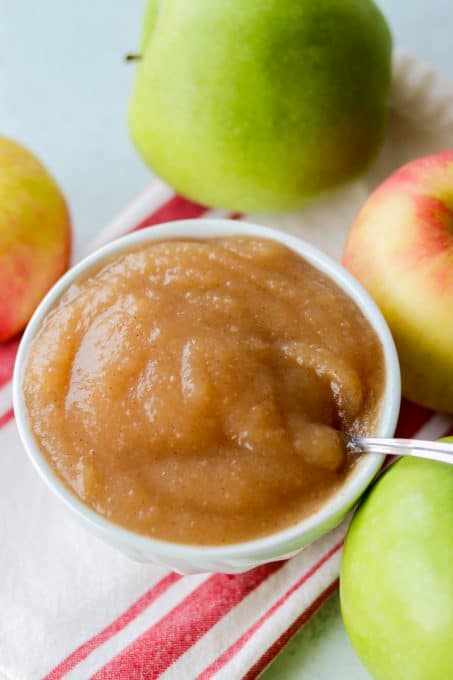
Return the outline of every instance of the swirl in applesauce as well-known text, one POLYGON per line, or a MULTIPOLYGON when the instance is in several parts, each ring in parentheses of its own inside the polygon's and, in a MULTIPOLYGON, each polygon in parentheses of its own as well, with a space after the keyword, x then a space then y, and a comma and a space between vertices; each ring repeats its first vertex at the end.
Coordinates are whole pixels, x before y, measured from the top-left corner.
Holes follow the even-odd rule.
POLYGON ((384 358, 378 337, 354 302, 332 281, 292 251, 271 240, 241 237, 155 242, 114 256, 69 287, 45 319, 30 348, 23 384, 28 415, 37 443, 53 469, 76 496, 98 513, 121 526, 151 537, 194 544, 226 544, 256 538, 286 528, 315 511, 345 480, 354 464, 342 447, 341 431, 370 434, 376 428, 384 385, 384 358))

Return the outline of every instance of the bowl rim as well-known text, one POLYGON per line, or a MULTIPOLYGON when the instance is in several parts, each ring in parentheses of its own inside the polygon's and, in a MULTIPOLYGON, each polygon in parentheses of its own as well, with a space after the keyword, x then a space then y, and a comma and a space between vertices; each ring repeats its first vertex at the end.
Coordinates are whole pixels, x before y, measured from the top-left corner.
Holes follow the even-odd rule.
POLYGON ((401 381, 397 353, 391 333, 378 307, 358 281, 338 263, 320 250, 297 237, 282 231, 252 223, 226 219, 205 218, 174 221, 142 229, 112 241, 91 253, 66 272, 48 292, 35 311, 22 337, 16 359, 13 380, 13 402, 17 426, 23 444, 32 463, 43 480, 62 502, 97 533, 104 536, 114 544, 158 556, 164 556, 168 561, 181 559, 196 563, 205 561, 257 557, 271 553, 275 555, 311 532, 332 526, 329 522, 342 515, 355 503, 371 482, 381 466, 384 456, 371 454, 361 460, 345 482, 315 513, 284 529, 256 539, 223 545, 202 545, 179 543, 148 537, 113 523, 87 506, 65 486, 46 460, 39 448, 30 429, 23 396, 22 383, 25 363, 29 347, 46 315, 67 288, 81 275, 108 257, 144 243, 173 239, 210 238, 238 235, 254 236, 273 240, 283 244, 301 256, 326 275, 354 300, 372 326, 379 338, 383 348, 386 378, 379 423, 377 430, 378 436, 393 436, 398 417, 401 397, 401 381))

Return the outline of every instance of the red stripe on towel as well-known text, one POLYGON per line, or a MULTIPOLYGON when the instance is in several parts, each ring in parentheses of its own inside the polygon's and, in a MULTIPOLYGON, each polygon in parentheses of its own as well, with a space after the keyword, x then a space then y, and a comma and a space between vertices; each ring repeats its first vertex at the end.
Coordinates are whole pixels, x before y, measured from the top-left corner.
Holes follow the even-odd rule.
POLYGON ((158 208, 150 215, 145 218, 134 227, 131 231, 136 231, 146 227, 175 220, 199 218, 209 209, 204 206, 190 201, 179 196, 174 196, 158 208))
POLYGON ((301 587, 336 553, 340 550, 343 545, 343 539, 334 546, 316 563, 306 572, 244 633, 220 656, 206 669, 198 676, 197 680, 208 680, 234 657, 244 646, 255 633, 288 599, 292 595, 301 587))
POLYGON ((67 657, 44 678, 44 680, 59 680, 98 647, 124 628, 153 602, 162 595, 176 582, 182 578, 179 574, 169 573, 155 584, 150 589, 108 626, 80 646, 67 657))
POLYGON ((110 680, 114 678, 126 678, 130 680, 154 680, 201 638, 220 620, 269 577, 284 565, 283 561, 262 566, 238 575, 215 574, 210 577, 191 593, 166 615, 93 676, 91 680, 110 680))

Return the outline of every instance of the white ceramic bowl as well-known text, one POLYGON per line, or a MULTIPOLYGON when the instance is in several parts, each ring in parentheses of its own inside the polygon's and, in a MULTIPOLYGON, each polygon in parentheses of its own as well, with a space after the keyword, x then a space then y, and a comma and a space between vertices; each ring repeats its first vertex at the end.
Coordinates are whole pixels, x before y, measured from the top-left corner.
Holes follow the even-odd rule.
POLYGON ((391 334, 378 308, 362 287, 349 273, 323 253, 299 239, 282 232, 252 224, 229 220, 204 219, 200 220, 183 220, 145 229, 119 239, 98 250, 76 265, 57 282, 38 307, 23 336, 16 361, 14 377, 14 408, 19 432, 30 459, 48 486, 72 512, 75 518, 89 530, 133 559, 161 564, 183 573, 214 571, 227 572, 240 572, 264 563, 291 556, 338 524, 352 507, 373 479, 382 463, 382 456, 370 455, 362 458, 345 483, 316 513, 283 531, 256 540, 216 547, 179 544, 148 538, 115 525, 83 504, 76 496, 72 494, 55 474, 38 448, 30 429, 24 404, 22 385, 24 366, 29 347, 44 318, 64 291, 82 274, 107 257, 134 246, 152 241, 176 238, 203 238, 241 234, 272 239, 286 245, 328 276, 355 301, 375 330, 382 344, 385 358, 386 382, 377 435, 389 437, 393 435, 397 420, 400 402, 400 376, 397 355, 391 334))

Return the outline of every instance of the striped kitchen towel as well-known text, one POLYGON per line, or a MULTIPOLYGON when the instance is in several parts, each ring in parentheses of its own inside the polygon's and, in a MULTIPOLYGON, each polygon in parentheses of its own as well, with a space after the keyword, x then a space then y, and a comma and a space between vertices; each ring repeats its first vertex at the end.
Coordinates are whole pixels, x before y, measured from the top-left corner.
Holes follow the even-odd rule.
MULTIPOLYGON (((123 680, 236 678, 255 678, 273 659, 288 639, 305 623, 337 587, 342 544, 346 527, 345 523, 290 560, 266 565, 239 575, 208 574, 183 577, 156 566, 134 563, 80 528, 38 478, 20 444, 11 407, 11 379, 18 342, 14 341, 0 347, 0 677, 8 680, 67 679, 123 680)), ((338 258, 345 232, 362 201, 381 178, 410 157, 453 145, 453 88, 407 56, 399 55, 395 70, 392 116, 387 139, 379 159, 363 178, 317 204, 296 213, 280 215, 247 215, 247 220, 275 226, 304 238, 338 258)), ((210 216, 228 216, 226 212, 210 210, 175 195, 167 186, 156 179, 97 240, 95 246, 135 229, 174 219, 210 216)), ((436 438, 451 430, 451 419, 403 402, 398 435, 436 438)), ((239 220, 243 215, 228 215, 239 220)))

